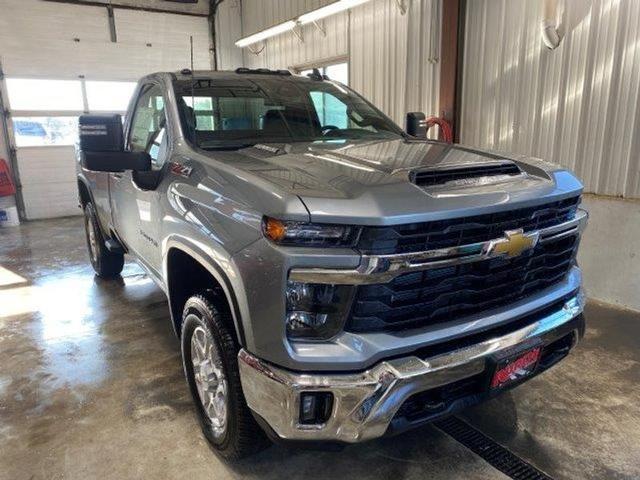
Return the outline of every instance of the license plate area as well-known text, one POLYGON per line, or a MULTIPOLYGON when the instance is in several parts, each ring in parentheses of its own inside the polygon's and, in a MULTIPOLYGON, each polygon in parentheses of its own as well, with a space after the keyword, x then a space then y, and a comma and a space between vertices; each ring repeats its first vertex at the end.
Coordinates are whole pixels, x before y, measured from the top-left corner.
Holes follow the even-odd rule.
POLYGON ((517 383, 529 377, 536 371, 541 355, 543 345, 537 344, 535 345, 525 345, 496 354, 493 358, 494 367, 489 386, 490 389, 495 390, 503 388, 517 383))

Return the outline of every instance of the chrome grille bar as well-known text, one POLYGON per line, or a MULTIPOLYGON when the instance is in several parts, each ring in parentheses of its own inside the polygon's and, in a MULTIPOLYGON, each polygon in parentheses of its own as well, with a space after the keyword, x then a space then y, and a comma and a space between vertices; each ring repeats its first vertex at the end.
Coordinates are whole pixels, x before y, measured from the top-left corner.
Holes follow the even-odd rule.
MULTIPOLYGON (((308 283, 361 285, 386 283, 405 273, 445 267, 485 260, 492 258, 503 257, 508 255, 501 246, 509 242, 508 236, 514 232, 505 232, 505 236, 487 241, 459 246, 410 253, 381 255, 363 255, 360 266, 354 269, 295 268, 290 271, 289 279, 293 281, 308 283)), ((573 235, 579 235, 585 228, 589 213, 579 208, 574 218, 566 222, 532 232, 515 232, 521 237, 529 241, 532 249, 538 243, 546 243, 573 235)))

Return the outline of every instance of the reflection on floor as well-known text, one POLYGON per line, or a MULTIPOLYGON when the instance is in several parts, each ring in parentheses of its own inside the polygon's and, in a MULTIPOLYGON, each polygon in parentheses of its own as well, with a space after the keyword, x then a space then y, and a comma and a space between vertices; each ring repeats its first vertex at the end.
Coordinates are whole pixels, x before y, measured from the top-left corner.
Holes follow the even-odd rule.
MULTIPOLYGON (((81 220, 74 218, 30 223, 17 228, 0 229, 0 479, 175 478, 395 478, 473 478, 492 479, 505 477, 435 428, 428 427, 397 437, 351 447, 339 453, 289 450, 274 446, 255 457, 232 466, 219 460, 207 447, 197 427, 181 369, 178 343, 171 330, 165 297, 137 267, 128 263, 121 281, 104 282, 94 278, 88 263, 81 220)), ((640 315, 592 304, 587 308, 589 329, 585 340, 570 358, 548 372, 500 398, 466 412, 464 418, 490 436, 556 478, 640 478, 640 315)))

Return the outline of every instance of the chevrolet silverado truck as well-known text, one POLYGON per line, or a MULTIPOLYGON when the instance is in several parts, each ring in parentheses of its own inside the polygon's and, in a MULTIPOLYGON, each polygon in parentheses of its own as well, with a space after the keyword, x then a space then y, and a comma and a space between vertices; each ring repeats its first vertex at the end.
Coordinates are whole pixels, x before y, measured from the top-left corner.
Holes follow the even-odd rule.
POLYGON ((81 116, 77 179, 91 263, 98 277, 118 277, 126 254, 131 255, 166 294, 173 328, 180 339, 184 372, 205 437, 223 457, 238 459, 272 441, 347 445, 401 432, 441 418, 512 388, 564 359, 584 333, 582 280, 575 253, 588 216, 580 207, 582 184, 572 173, 543 160, 499 154, 426 139, 424 114, 407 114, 407 133, 355 91, 316 72, 304 77, 284 71, 238 69, 232 72, 189 71, 152 74, 140 80, 123 123, 120 116, 81 116))

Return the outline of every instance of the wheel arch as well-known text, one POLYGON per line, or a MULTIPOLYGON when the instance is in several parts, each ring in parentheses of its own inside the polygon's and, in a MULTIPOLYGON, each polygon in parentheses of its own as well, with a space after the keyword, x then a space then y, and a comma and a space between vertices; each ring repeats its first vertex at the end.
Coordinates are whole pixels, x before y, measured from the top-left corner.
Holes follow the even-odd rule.
POLYGON ((79 204, 83 210, 86 204, 90 202, 95 205, 91 191, 88 185, 88 181, 79 175, 77 178, 78 193, 79 199, 79 204))
POLYGON ((235 332, 239 345, 245 346, 245 338, 238 301, 231 282, 221 266, 212 260, 195 246, 173 241, 167 243, 166 253, 164 256, 163 269, 173 328, 179 338, 181 333, 182 312, 187 299, 192 295, 201 291, 207 287, 220 292, 225 297, 233 325, 229 325, 230 329, 235 332))

